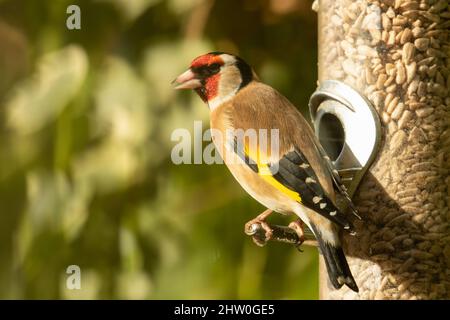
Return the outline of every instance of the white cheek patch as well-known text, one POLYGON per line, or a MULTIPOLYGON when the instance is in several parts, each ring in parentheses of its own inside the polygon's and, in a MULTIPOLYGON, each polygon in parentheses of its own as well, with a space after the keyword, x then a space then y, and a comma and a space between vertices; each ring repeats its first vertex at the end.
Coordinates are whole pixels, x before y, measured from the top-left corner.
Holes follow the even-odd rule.
POLYGON ((220 57, 224 63, 225 64, 232 64, 236 62, 236 59, 232 56, 228 54, 221 54, 220 57))
POLYGON ((226 102, 235 96, 237 89, 227 94, 223 95, 222 94, 220 88, 219 91, 218 95, 214 98, 208 101, 208 105, 210 109, 210 111, 212 111, 222 104, 226 102))

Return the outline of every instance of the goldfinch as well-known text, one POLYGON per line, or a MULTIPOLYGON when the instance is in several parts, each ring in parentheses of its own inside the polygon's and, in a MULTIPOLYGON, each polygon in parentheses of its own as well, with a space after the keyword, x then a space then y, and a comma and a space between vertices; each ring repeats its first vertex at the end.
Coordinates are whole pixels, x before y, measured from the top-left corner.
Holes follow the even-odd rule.
POLYGON ((343 197, 352 211, 357 214, 331 163, 316 139, 310 126, 301 114, 286 98, 273 88, 261 82, 252 69, 244 60, 234 55, 221 52, 212 52, 195 58, 190 65, 189 69, 174 80, 177 89, 193 89, 209 107, 211 134, 216 148, 234 177, 251 196, 269 209, 255 219, 262 224, 269 238, 271 231, 265 220, 272 211, 295 215, 309 227, 316 237, 325 262, 331 284, 337 289, 345 285, 358 292, 357 285, 352 275, 342 249, 339 234, 340 228, 352 233, 352 225, 347 217, 336 207, 336 195, 343 197), (247 135, 235 133, 252 131, 268 132, 253 144, 247 135), (273 135, 269 132, 278 133, 273 135))

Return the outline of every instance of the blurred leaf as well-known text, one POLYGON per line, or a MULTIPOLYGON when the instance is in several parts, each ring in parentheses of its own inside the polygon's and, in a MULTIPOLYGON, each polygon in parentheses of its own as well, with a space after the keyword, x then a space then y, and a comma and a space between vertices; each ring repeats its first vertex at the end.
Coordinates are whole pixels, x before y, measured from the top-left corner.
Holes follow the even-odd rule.
POLYGON ((149 277, 145 273, 141 272, 134 272, 132 273, 123 273, 119 274, 117 281, 118 281, 117 290, 117 297, 120 299, 147 299, 150 293, 151 289, 151 283, 149 277))
POLYGON ((149 276, 142 271, 141 272, 142 264, 142 254, 135 237, 131 230, 127 228, 122 228, 120 232, 120 249, 122 264, 122 271, 119 275, 117 281, 117 294, 119 298, 128 299, 143 299, 147 298, 151 288, 151 284, 149 276))
POLYGON ((94 117, 92 121, 94 136, 101 137, 100 143, 77 157, 73 164, 73 172, 78 184, 88 185, 101 192, 110 192, 131 185, 139 179, 138 170, 142 169, 145 164, 139 154, 139 150, 145 143, 153 127, 153 119, 150 115, 151 110, 147 106, 148 100, 144 83, 124 60, 111 57, 100 72, 98 83, 99 83, 95 96, 96 105, 94 117))
POLYGON ((140 15, 148 8, 160 2, 162 0, 95 0, 101 2, 109 2, 116 6, 119 11, 124 14, 127 21, 132 21, 140 15))
POLYGON ((14 237, 14 252, 13 259, 17 265, 21 265, 23 264, 27 255, 29 251, 34 238, 33 228, 31 220, 29 217, 24 215, 20 220, 16 233, 14 237))
POLYGON ((189 1, 183 0, 168 0, 168 5, 171 10, 172 11, 177 14, 183 14, 188 12, 194 8, 196 6, 202 3, 204 1, 202 0, 187 0, 189 1))
POLYGON ((131 146, 140 145, 146 140, 154 125, 155 120, 151 115, 151 109, 148 108, 148 98, 145 84, 125 61, 117 57, 111 57, 106 62, 105 67, 100 73, 98 81, 99 85, 96 91, 95 98, 96 104, 95 113, 95 117, 92 122, 94 131, 107 133, 112 141, 129 145, 131 146))
POLYGON ((64 209, 62 212, 62 221, 61 225, 62 231, 68 240, 71 240, 78 236, 82 228, 86 222, 88 218, 89 212, 89 203, 92 195, 92 191, 87 185, 83 184, 78 184, 74 186, 72 191, 65 204, 64 209))
POLYGON ((46 229, 55 230, 59 227, 62 220, 61 217, 61 213, 70 194, 70 186, 65 176, 60 172, 56 172, 54 175, 48 172, 39 170, 28 173, 27 178, 27 193, 28 201, 27 213, 29 216, 35 234, 46 229))
POLYGON ((126 228, 122 228, 120 232, 120 250, 122 261, 122 269, 127 272, 134 272, 139 270, 142 266, 142 254, 136 242, 136 240, 131 230, 129 230, 126 228))
POLYGON ((8 125, 17 132, 21 134, 28 134, 40 129, 49 122, 54 120, 62 110, 78 91, 85 77, 88 65, 87 57, 82 47, 71 45, 60 50, 45 55, 39 61, 36 73, 17 87, 13 95, 6 105, 6 109, 8 114, 8 125))
POLYGON ((194 94, 192 94, 188 101, 181 102, 180 100, 173 103, 173 107, 160 116, 160 129, 156 134, 163 148, 166 152, 167 156, 169 156, 172 148, 181 141, 171 141, 172 134, 175 130, 182 129, 186 129, 190 134, 192 146, 195 140, 195 143, 200 144, 203 138, 203 132, 209 128, 209 110, 206 104, 202 102, 200 98, 194 94), (197 122, 201 120, 201 132, 194 130, 194 122, 197 122))
POLYGON ((137 158, 130 152, 130 148, 125 144, 118 144, 112 141, 109 141, 91 150, 87 151, 75 160, 73 166, 73 173, 77 184, 85 184, 90 186, 99 193, 106 193, 125 188, 130 185, 138 179, 137 171, 139 163, 137 158))

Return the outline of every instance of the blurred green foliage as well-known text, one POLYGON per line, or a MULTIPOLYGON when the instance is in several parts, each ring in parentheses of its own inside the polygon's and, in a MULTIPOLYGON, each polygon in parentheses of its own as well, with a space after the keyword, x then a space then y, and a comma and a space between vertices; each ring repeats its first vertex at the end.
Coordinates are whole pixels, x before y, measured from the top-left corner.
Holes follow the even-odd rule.
MULTIPOLYGON (((0 298, 121 298, 152 299, 237 298, 313 299, 318 298, 317 251, 307 247, 302 254, 289 245, 273 244, 258 249, 243 232, 243 224, 264 209, 241 190, 223 165, 173 165, 170 160, 170 152, 175 143, 170 140, 172 129, 185 127, 192 130, 194 120, 208 121, 208 110, 195 94, 174 92, 169 82, 187 67, 192 58, 209 51, 218 50, 237 53, 249 62, 264 81, 276 87, 305 112, 309 95, 316 86, 316 17, 308 0, 114 0, 82 1, 2 0, 0 8, 0 298), (80 265, 82 290, 67 290, 65 269, 72 264, 80 265), (81 30, 68 30, 66 9, 72 3, 81 7, 81 30)), ((288 223, 287 218, 280 217, 278 223, 288 223)))

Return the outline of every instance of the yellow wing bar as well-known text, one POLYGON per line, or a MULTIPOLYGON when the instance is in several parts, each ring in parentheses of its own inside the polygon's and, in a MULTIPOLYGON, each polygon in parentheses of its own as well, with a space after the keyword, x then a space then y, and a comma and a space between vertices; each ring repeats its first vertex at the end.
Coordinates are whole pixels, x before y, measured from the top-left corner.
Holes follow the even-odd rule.
POLYGON ((250 150, 248 143, 244 143, 244 152, 247 159, 250 163, 256 163, 257 168, 258 168, 257 172, 260 177, 264 180, 290 198, 296 201, 301 203, 301 197, 299 193, 290 189, 277 180, 275 178, 268 165, 268 159, 267 155, 263 154, 258 148, 255 150, 250 150))
POLYGON ((259 175, 267 182, 286 195, 290 198, 296 201, 301 203, 302 202, 300 194, 288 188, 274 178, 267 164, 263 164, 257 163, 258 169, 258 175, 259 175))

